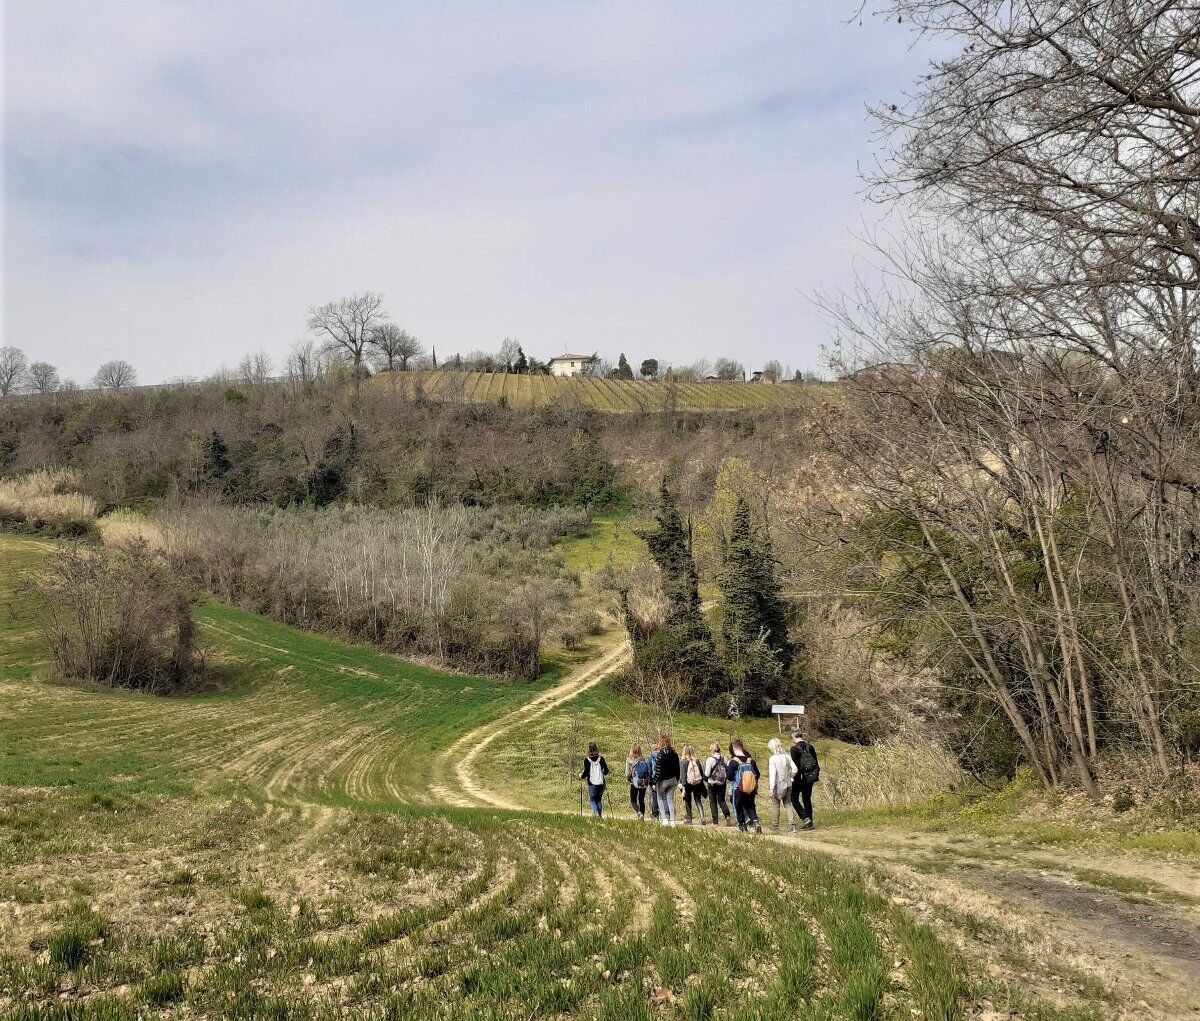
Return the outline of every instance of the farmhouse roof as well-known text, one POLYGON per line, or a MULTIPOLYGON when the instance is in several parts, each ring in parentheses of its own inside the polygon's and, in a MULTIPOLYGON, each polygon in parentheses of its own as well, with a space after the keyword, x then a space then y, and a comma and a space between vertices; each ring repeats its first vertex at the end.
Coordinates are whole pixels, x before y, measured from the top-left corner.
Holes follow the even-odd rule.
POLYGON ((551 358, 550 362, 567 361, 573 361, 580 360, 587 361, 592 360, 593 355, 587 354, 575 354, 565 353, 551 358))

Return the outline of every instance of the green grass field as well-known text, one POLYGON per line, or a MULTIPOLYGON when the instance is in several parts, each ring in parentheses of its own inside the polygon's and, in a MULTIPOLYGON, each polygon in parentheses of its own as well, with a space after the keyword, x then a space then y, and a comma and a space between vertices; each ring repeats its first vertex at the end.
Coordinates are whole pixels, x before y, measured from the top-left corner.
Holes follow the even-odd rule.
POLYGON ((676 383, 572 377, 532 376, 501 373, 424 372, 381 373, 372 384, 378 387, 397 387, 412 395, 420 390, 428 399, 496 404, 502 402, 513 407, 536 407, 552 402, 579 404, 597 410, 616 413, 729 411, 767 412, 808 407, 836 393, 836 383, 801 383, 761 384, 730 382, 714 383, 676 383))
POLYGON ((436 807, 453 775, 438 753, 458 737, 524 703, 540 690, 440 673, 289 628, 210 602, 201 612, 203 638, 221 691, 187 698, 154 699, 64 682, 53 676, 24 584, 52 547, 34 540, 0 536, 0 1015, 21 1019, 250 1018, 621 1018, 960 1018, 975 994, 958 956, 857 869, 787 845, 544 814, 436 807))

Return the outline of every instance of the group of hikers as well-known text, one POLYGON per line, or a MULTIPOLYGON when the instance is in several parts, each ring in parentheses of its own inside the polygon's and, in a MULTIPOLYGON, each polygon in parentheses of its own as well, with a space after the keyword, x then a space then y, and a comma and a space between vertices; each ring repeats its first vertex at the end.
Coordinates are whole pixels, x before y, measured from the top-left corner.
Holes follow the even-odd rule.
MULTIPOLYGON (((740 738, 731 741, 727 758, 717 742, 711 744, 708 758, 700 759, 691 743, 684 746, 682 756, 674 749, 670 735, 664 733, 647 759, 639 743, 634 743, 625 762, 625 779, 629 788, 630 803, 638 820, 657 819, 663 827, 677 825, 676 792, 682 791, 686 813, 685 824, 706 825, 705 804, 711 817, 711 825, 733 825, 734 819, 742 832, 764 832, 757 808, 761 769, 740 738)), ((796 730, 790 750, 778 737, 769 740, 768 789, 774 808, 773 830, 780 830, 782 812, 786 810, 789 832, 813 828, 812 789, 819 779, 820 768, 815 748, 796 730)), ((589 746, 579 779, 587 784, 592 814, 602 818, 609 766, 594 741, 589 746)))

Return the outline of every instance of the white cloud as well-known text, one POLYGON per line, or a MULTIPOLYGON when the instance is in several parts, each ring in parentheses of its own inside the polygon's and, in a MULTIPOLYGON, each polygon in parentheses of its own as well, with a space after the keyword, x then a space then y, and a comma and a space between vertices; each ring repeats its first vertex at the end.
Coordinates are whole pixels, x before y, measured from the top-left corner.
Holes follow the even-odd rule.
POLYGON ((148 380, 205 373, 261 345, 280 355, 301 334, 307 305, 358 289, 383 290, 397 319, 446 353, 519 336, 541 356, 567 346, 678 360, 732 353, 754 363, 772 357, 813 365, 824 332, 799 292, 848 279, 861 207, 853 167, 868 152, 862 102, 899 91, 917 62, 899 32, 846 25, 828 7, 606 4, 411 5, 294 3, 90 5, 15 0, 7 23, 5 339, 83 379, 104 357, 128 357, 148 380))

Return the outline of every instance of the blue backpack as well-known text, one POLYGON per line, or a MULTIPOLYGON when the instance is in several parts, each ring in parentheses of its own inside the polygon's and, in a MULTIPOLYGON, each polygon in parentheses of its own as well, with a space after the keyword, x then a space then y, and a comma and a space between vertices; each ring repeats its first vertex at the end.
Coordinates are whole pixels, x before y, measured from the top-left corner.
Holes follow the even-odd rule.
POLYGON ((632 770, 632 786, 638 788, 642 788, 647 786, 650 771, 648 763, 644 759, 640 759, 634 766, 632 770))

